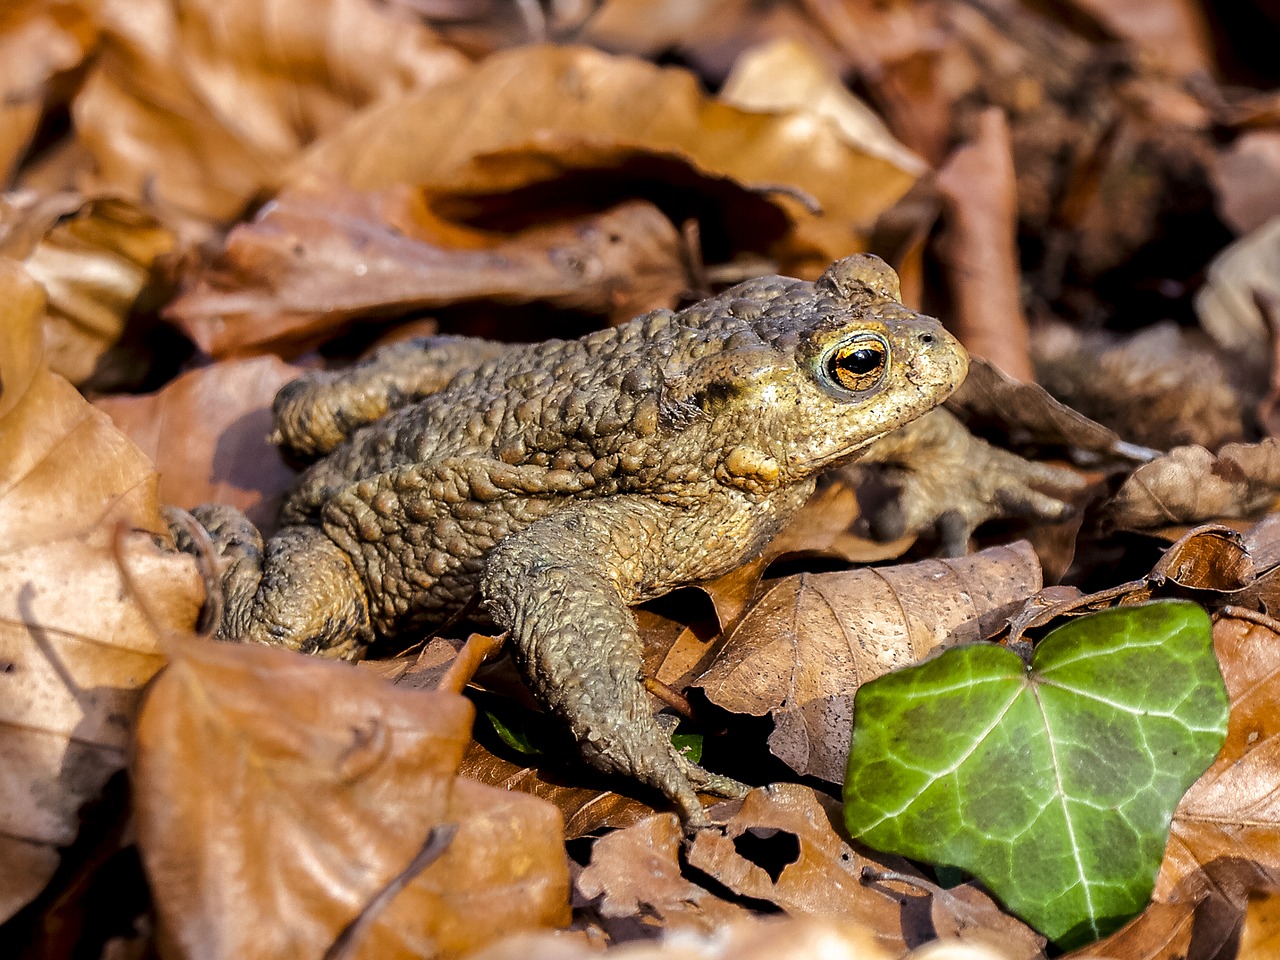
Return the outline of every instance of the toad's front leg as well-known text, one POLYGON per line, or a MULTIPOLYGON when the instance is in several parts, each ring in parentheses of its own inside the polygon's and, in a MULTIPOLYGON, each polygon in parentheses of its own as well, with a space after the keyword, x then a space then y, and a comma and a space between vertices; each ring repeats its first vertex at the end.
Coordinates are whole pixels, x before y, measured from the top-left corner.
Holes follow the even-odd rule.
POLYGON ((632 777, 661 791, 678 806, 683 820, 692 827, 708 823, 694 787, 727 796, 743 796, 748 788, 736 781, 707 772, 680 755, 653 716, 642 678, 642 643, 627 603, 641 599, 640 593, 671 508, 640 499, 616 498, 608 501, 579 504, 541 520, 499 544, 490 554, 481 585, 487 610, 496 623, 507 630, 526 679, 541 702, 567 723, 587 761, 599 769, 632 777))

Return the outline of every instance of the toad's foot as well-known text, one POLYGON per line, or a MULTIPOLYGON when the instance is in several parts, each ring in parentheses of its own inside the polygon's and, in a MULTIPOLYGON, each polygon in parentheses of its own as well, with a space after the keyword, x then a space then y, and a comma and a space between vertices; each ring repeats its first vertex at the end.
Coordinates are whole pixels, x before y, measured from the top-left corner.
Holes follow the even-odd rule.
POLYGON ((871 533, 879 539, 888 540, 933 529, 937 531, 943 553, 952 556, 964 555, 973 530, 990 519, 1025 518, 1057 523, 1075 511, 1067 498, 1082 491, 1087 481, 1069 468, 1031 461, 979 439, 948 411, 939 408, 870 447, 863 459, 846 469, 857 471, 881 469, 897 494, 895 501, 870 518, 871 533), (1063 498, 1041 491, 1041 487, 1054 491, 1063 498))
POLYGON ((674 746, 654 716, 642 676, 642 644, 628 605, 627 584, 645 580, 643 544, 662 540, 648 526, 671 522, 656 503, 620 499, 609 506, 584 504, 541 520, 499 544, 490 554, 482 581, 482 592, 488 612, 499 625, 509 630, 513 651, 537 699, 568 724, 586 761, 600 770, 635 778, 667 795, 689 827, 709 824, 694 787, 729 796, 743 796, 746 786, 709 772, 688 761, 674 746))
MULTIPOLYGON (((260 533, 248 518, 236 508, 222 505, 203 505, 190 513, 208 532, 214 546, 223 597, 223 616, 216 633, 219 639, 281 645, 304 652, 345 659, 357 658, 372 638, 366 596, 349 558, 318 528, 297 526, 283 528, 265 546, 260 533)), ((178 525, 172 527, 179 547, 194 553, 192 538, 178 525)))

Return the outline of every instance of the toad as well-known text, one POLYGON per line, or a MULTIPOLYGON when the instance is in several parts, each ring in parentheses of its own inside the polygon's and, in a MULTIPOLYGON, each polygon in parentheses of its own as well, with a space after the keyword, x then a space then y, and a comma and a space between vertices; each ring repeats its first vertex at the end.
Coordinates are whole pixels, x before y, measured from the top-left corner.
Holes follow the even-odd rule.
POLYGON ((478 594, 480 615, 508 634, 516 661, 537 699, 569 727, 589 764, 639 780, 669 797, 690 826, 707 822, 695 789, 735 797, 747 788, 693 764, 677 751, 652 712, 641 674, 641 643, 629 606, 726 573, 755 557, 812 494, 818 473, 856 458, 868 445, 937 406, 963 381, 966 352, 936 321, 902 306, 896 274, 880 259, 862 254, 835 262, 815 283, 775 276, 753 279, 678 312, 660 310, 577 340, 514 345, 438 336, 391 345, 346 371, 311 373, 283 388, 275 400, 276 442, 314 463, 302 474, 282 510, 280 530, 266 542, 244 515, 226 506, 197 509, 220 557, 224 607, 219 637, 355 658, 375 639, 413 635, 461 610, 478 594))

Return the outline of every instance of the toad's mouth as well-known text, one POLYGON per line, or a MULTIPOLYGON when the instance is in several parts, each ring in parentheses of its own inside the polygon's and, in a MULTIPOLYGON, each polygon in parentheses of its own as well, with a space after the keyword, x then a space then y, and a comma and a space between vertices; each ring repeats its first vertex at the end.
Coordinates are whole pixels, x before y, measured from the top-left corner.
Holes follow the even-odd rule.
POLYGON ((791 458, 791 465, 802 467, 809 473, 816 473, 836 463, 852 459, 863 450, 898 429, 892 429, 868 436, 849 446, 840 448, 822 457, 804 457, 798 456, 791 458))

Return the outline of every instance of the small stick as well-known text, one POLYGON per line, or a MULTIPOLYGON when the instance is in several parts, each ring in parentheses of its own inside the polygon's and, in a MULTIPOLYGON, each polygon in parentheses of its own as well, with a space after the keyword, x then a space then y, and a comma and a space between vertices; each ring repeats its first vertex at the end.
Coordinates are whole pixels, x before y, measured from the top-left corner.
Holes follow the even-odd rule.
POLYGON ((646 676, 643 680, 644 687, 651 694, 661 701, 675 710, 687 719, 694 720, 694 712, 688 700, 681 694, 655 677, 646 676))

